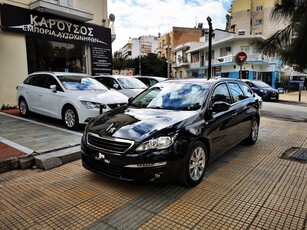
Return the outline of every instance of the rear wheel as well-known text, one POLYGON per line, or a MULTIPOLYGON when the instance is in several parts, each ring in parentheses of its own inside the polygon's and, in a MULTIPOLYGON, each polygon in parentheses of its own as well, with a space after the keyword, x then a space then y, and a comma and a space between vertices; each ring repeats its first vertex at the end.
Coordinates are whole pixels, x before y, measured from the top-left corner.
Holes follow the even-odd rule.
POLYGON ((19 109, 21 116, 25 117, 29 115, 29 111, 27 103, 24 98, 21 98, 19 102, 19 109))
POLYGON ((254 118, 251 123, 251 128, 249 137, 246 139, 246 143, 251 145, 256 143, 256 142, 258 138, 259 128, 259 124, 258 120, 254 118))
POLYGON ((198 141, 194 143, 193 143, 190 147, 184 161, 183 168, 180 178, 180 183, 185 186, 195 186, 200 183, 204 176, 207 163, 208 159, 208 155, 206 146, 202 143, 202 142, 198 141))
POLYGON ((74 107, 72 106, 67 106, 63 109, 62 118, 64 123, 67 128, 73 130, 77 129, 77 128, 79 125, 78 115, 74 107))

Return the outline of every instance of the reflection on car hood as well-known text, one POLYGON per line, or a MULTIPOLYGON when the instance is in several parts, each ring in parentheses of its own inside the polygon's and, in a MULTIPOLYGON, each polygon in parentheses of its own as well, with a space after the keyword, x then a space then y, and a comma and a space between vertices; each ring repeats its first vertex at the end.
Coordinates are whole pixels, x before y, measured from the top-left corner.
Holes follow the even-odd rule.
POLYGON ((128 97, 116 91, 110 90, 104 90, 106 91, 100 90, 95 91, 93 90, 85 90, 83 91, 69 91, 70 95, 78 100, 82 100, 86 101, 97 102, 105 104, 118 103, 127 103, 128 101, 128 97))
POLYGON ((107 115, 102 117, 96 121, 94 125, 90 129, 90 131, 98 134, 101 136, 111 136, 119 138, 129 139, 134 140, 138 142, 150 136, 153 132, 158 131, 176 124, 179 126, 186 126, 195 119, 192 119, 199 114, 198 111, 176 111, 153 109, 135 109, 129 108, 124 111, 117 110, 117 112, 110 113, 107 115))

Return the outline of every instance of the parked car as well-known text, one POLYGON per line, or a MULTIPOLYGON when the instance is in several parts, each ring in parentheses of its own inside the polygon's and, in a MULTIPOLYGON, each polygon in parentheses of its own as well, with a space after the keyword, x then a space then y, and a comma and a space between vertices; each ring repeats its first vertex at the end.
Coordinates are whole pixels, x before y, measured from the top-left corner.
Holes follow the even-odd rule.
POLYGON ((135 78, 139 79, 141 81, 146 85, 149 87, 159 82, 167 80, 167 78, 155 76, 135 76, 135 78))
POLYGON ((277 89, 275 89, 266 83, 260 80, 247 80, 243 79, 242 81, 246 82, 246 84, 250 86, 252 90, 260 96, 261 96, 264 101, 275 100, 279 100, 279 93, 277 89))
POLYGON ((142 82, 134 77, 122 75, 101 75, 97 76, 93 76, 93 78, 97 80, 106 86, 112 89, 118 90, 121 93, 125 95, 130 98, 134 97, 147 88, 147 86, 142 82))
POLYGON ((20 113, 23 116, 27 116, 31 112, 63 120, 65 125, 69 129, 76 129, 79 124, 85 124, 101 112, 105 112, 127 103, 128 99, 126 96, 114 90, 109 89, 97 81, 93 79, 88 75, 75 73, 51 72, 36 72, 29 75, 23 82, 23 83, 17 86, 17 97, 20 113))
POLYGON ((194 186, 202 181, 208 162, 215 159, 242 141, 253 144, 257 141, 260 120, 259 103, 258 98, 244 82, 236 79, 221 78, 219 79, 191 79, 171 80, 157 83, 129 101, 127 105, 98 116, 90 121, 86 127, 81 141, 82 163, 85 168, 94 172, 129 181, 160 181, 175 180, 186 186, 194 186))

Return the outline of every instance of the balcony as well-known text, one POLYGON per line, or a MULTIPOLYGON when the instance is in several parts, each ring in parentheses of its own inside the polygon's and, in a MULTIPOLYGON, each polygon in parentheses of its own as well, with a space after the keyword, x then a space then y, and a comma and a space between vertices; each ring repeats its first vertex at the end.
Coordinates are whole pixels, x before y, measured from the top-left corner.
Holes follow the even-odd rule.
POLYGON ((60 0, 62 1, 48 0, 36 0, 38 1, 34 1, 29 5, 30 10, 37 10, 41 12, 48 13, 56 15, 63 17, 69 18, 71 19, 80 21, 85 22, 93 19, 93 14, 73 7, 68 4, 68 1, 60 0))

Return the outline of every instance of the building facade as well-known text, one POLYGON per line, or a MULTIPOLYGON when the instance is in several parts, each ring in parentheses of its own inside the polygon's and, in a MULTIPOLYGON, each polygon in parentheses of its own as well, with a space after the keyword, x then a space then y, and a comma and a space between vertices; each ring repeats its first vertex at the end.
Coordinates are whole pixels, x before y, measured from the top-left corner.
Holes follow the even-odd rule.
POLYGON ((0 3, 1 26, 0 35, 0 107, 13 106, 17 104, 16 99, 16 86, 23 81, 28 74, 37 71, 47 71, 80 72, 94 75, 102 73, 111 73, 112 69, 112 55, 111 44, 115 37, 115 33, 112 34, 110 26, 114 20, 114 15, 108 15, 107 8, 107 0, 39 0, 35 1, 25 0, 12 1, 8 0, 0 3))
POLYGON ((157 51, 158 57, 160 57, 164 58, 168 61, 169 65, 170 72, 170 76, 173 77, 176 75, 176 70, 171 66, 176 63, 175 62, 175 56, 173 50, 176 47, 187 42, 199 42, 200 38, 202 37, 204 33, 204 29, 202 27, 196 28, 174 27, 173 27, 172 31, 161 36, 158 40, 158 46, 157 51))
POLYGON ((267 38, 274 33, 279 30, 285 28, 286 24, 285 20, 273 20, 270 18, 272 9, 274 8, 274 4, 276 0, 233 0, 231 7, 229 11, 230 15, 230 22, 227 29, 232 32, 242 35, 261 35, 265 38, 267 38))
POLYGON ((133 59, 138 57, 141 56, 145 56, 149 53, 156 53, 157 48, 158 44, 158 37, 153 36, 149 35, 150 36, 143 35, 138 38, 134 38, 130 39, 126 45, 116 52, 116 57, 129 58, 133 59))
MULTIPOLYGON (((270 57, 262 55, 251 45, 254 39, 265 39, 261 36, 249 35, 240 35, 230 32, 219 30, 214 30, 214 36, 212 40, 211 65, 211 76, 248 79, 255 79, 263 81, 274 87, 276 80, 279 80, 281 68, 278 59, 274 57, 270 57), (237 65, 235 58, 239 52, 243 52, 247 55, 247 59, 245 63, 241 65, 237 65)), ((188 51, 190 59, 189 67, 186 69, 188 77, 199 77, 204 78, 208 76, 209 66, 208 67, 209 53, 209 45, 206 37, 201 40, 205 40, 204 44, 188 51)))

